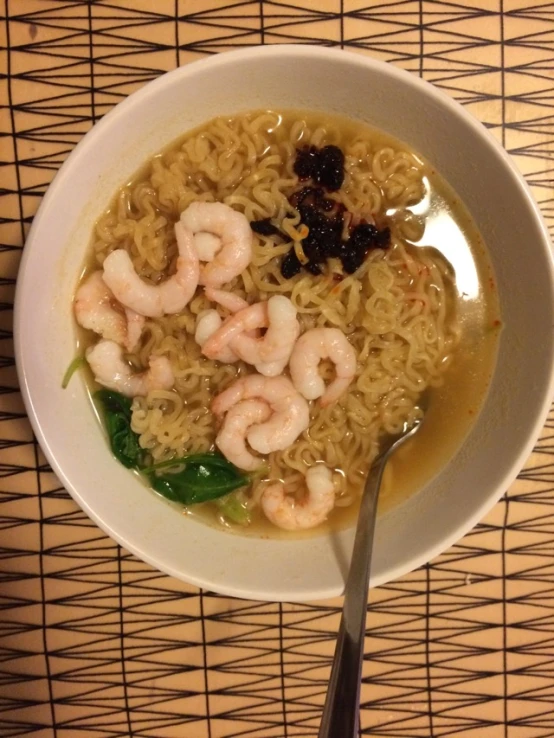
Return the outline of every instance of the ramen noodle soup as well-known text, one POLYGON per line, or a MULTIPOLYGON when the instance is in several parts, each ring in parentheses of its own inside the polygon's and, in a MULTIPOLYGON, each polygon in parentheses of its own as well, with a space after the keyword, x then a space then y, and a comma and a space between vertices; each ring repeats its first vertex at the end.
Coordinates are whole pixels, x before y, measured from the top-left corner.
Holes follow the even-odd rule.
POLYGON ((380 512, 417 491, 439 472, 460 447, 482 404, 494 365, 500 322, 493 275, 482 240, 461 202, 431 166, 402 143, 365 125, 338 117, 302 111, 256 111, 214 120, 191 132, 152 159, 117 195, 96 226, 89 259, 74 302, 77 321, 85 328, 80 341, 92 370, 91 391, 99 400, 114 454, 158 492, 209 523, 253 535, 297 534, 353 524, 367 472, 385 436, 397 434, 425 416, 421 429, 388 463, 382 490, 380 512))

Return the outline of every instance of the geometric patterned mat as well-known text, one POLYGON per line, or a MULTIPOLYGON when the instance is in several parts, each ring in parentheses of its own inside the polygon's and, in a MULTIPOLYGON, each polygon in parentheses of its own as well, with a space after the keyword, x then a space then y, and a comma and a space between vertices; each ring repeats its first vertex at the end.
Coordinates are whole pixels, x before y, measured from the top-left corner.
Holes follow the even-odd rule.
MULTIPOLYGON (((242 601, 210 594, 161 574, 120 548, 82 513, 54 477, 32 435, 19 394, 13 360, 12 311, 14 284, 24 238, 41 198, 60 164, 93 123, 127 94, 175 66, 234 47, 289 42, 339 46, 391 62, 433 82, 462 103, 498 137, 527 178, 550 226, 554 226, 554 3, 543 0, 392 1, 343 0, 239 2, 235 0, 121 0, 86 2, 59 0, 0 0, 0 591, 0 736, 48 738, 207 738, 316 736, 339 621, 340 600, 306 604, 274 604, 242 601)), ((362 735, 401 738, 545 738, 554 734, 554 418, 552 413, 534 453, 510 490, 479 526, 431 564, 371 593, 366 641, 362 701, 362 735)))

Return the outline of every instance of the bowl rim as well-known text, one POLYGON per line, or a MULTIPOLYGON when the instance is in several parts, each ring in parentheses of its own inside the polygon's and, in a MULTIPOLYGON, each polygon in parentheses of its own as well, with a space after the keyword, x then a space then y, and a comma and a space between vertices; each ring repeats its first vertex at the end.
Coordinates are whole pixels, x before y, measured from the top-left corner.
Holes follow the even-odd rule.
MULTIPOLYGON (((33 430, 53 470, 67 491, 92 520, 107 534, 134 554, 169 575, 185 579, 182 573, 142 550, 139 540, 131 541, 119 534, 84 501, 74 483, 66 475, 51 447, 35 408, 33 388, 29 385, 25 362, 21 330, 24 311, 24 296, 28 288, 26 284, 27 264, 34 254, 32 244, 40 230, 44 214, 55 199, 67 171, 71 170, 74 160, 89 148, 93 148, 104 130, 138 101, 173 83, 174 79, 194 75, 200 64, 205 71, 236 61, 253 61, 261 55, 276 59, 284 59, 292 55, 313 62, 325 60, 336 54, 363 68, 372 68, 407 85, 418 88, 466 122, 488 145, 510 173, 542 236, 540 246, 548 257, 550 285, 554 288, 554 264, 553 247, 545 221, 528 185, 510 156, 489 130, 468 110, 440 89, 415 74, 384 61, 334 47, 323 47, 301 44, 277 44, 265 46, 252 46, 193 61, 163 74, 134 91, 103 116, 79 141, 55 175, 40 203, 27 236, 18 272, 14 303, 14 339, 16 368, 24 405, 33 430)), ((386 576, 370 581, 372 587, 394 580, 427 563, 451 546, 472 529, 498 501, 504 492, 514 481, 534 447, 544 426, 554 394, 554 348, 549 383, 542 388, 541 410, 536 416, 532 431, 504 475, 504 484, 488 494, 470 516, 466 517, 454 531, 420 556, 410 560, 409 566, 402 564, 388 570, 386 576)), ((186 581, 199 587, 211 589, 228 596, 269 600, 305 601, 323 599, 340 595, 341 591, 331 587, 308 591, 300 597, 296 594, 282 594, 277 598, 269 591, 244 591, 238 587, 212 582, 187 573, 186 581)))

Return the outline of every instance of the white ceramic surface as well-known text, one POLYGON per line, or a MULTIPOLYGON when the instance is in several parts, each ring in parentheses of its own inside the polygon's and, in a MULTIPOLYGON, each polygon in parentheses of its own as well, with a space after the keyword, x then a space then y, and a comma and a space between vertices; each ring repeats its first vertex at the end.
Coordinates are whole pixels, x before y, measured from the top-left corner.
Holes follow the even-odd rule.
POLYGON ((484 408, 465 444, 443 473, 420 493, 379 519, 372 575, 373 586, 387 582, 430 560, 467 532, 502 495, 524 463, 542 427, 552 397, 553 365, 553 274, 551 250, 544 224, 525 184, 505 152, 476 120, 434 87, 395 67, 347 52, 307 46, 271 46, 221 54, 170 72, 133 94, 102 119, 74 150, 46 193, 27 240, 16 292, 16 359, 25 402, 38 439, 56 473, 76 501, 100 527, 129 550, 165 572, 211 590, 234 596, 273 600, 314 600, 341 594, 354 531, 302 540, 261 540, 240 537, 212 529, 183 516, 150 493, 111 456, 81 381, 73 381, 65 392, 59 384, 75 350, 75 332, 70 305, 94 223, 116 190, 153 154, 185 131, 215 116, 255 108, 299 108, 323 110, 361 119, 407 142, 431 161, 463 199, 488 245, 496 275, 505 329, 501 336, 497 366, 484 408))

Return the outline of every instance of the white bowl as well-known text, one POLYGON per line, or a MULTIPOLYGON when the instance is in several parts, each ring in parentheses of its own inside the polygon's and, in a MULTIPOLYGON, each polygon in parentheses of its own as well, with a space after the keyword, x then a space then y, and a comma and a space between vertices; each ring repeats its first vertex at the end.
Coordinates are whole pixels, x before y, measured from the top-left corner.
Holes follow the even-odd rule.
POLYGON ((303 46, 269 46, 222 54, 167 73, 122 102, 89 132, 71 154, 47 192, 29 234, 17 286, 15 319, 17 362, 26 407, 40 443, 52 467, 75 500, 100 527, 130 551, 168 574, 219 593, 262 600, 314 600, 341 594, 353 539, 353 530, 301 540, 266 540, 236 536, 213 529, 180 514, 150 492, 112 457, 81 380, 62 391, 60 381, 76 349, 71 303, 95 222, 117 190, 151 156, 186 131, 217 115, 258 108, 293 108, 321 110, 357 118, 386 131, 412 146, 430 161, 463 199, 487 243, 497 279, 504 329, 500 341, 497 365, 484 407, 462 448, 441 474, 421 492, 383 516, 378 523, 371 582, 375 586, 396 578, 433 558, 466 533, 502 495, 520 470, 541 430, 553 391, 553 267, 548 235, 528 188, 505 152, 475 119, 434 87, 390 65, 341 51, 303 46))

